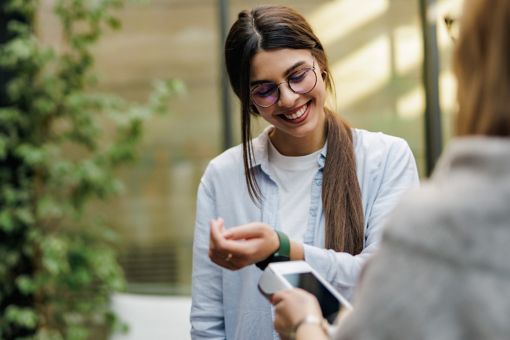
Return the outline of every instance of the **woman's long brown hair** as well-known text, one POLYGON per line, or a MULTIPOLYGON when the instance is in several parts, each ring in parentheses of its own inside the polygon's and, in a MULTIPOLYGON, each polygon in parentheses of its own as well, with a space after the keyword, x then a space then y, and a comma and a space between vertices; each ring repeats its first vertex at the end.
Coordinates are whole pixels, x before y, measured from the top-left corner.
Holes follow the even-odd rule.
MULTIPOLYGON (((225 46, 226 66, 232 88, 241 101, 243 157, 246 181, 250 196, 255 203, 260 203, 263 198, 255 176, 254 159, 251 141, 251 117, 260 115, 251 103, 249 92, 249 77, 252 57, 259 51, 285 48, 310 50, 320 67, 327 89, 331 91, 333 86, 327 58, 322 45, 305 19, 293 9, 283 6, 264 6, 240 12, 228 35, 225 46)), ((351 128, 330 110, 326 109, 326 128, 328 151, 323 172, 322 199, 325 218, 325 248, 345 252, 355 255, 362 251, 364 235, 364 218, 360 188, 356 173, 356 166, 351 128)))
POLYGON ((455 46, 454 57, 454 69, 458 82, 458 95, 459 110, 457 121, 457 135, 477 135, 510 136, 510 107, 509 103, 510 91, 510 0, 470 0, 466 2, 461 21, 460 34, 455 46))
POLYGON ((325 229, 326 239, 325 243, 326 248, 347 252, 351 254, 359 254, 363 248, 364 226, 364 216, 361 198, 361 193, 356 172, 356 166, 351 129, 348 124, 330 110, 326 109, 327 127, 328 152, 323 172, 322 199, 324 213, 326 217, 326 225, 325 229))

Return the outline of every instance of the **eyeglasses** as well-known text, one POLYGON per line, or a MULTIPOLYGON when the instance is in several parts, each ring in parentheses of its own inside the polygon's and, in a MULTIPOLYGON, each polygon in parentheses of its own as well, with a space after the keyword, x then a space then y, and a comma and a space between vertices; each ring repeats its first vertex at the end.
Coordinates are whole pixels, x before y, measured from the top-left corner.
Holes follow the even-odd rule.
POLYGON ((266 82, 255 85, 250 91, 250 95, 253 103, 257 106, 263 108, 270 107, 278 101, 280 97, 280 92, 279 88, 281 84, 287 83, 290 90, 297 94, 305 94, 311 91, 315 88, 317 81, 317 76, 315 72, 314 62, 312 67, 304 68, 298 70, 288 76, 287 80, 277 84, 273 82, 266 82))

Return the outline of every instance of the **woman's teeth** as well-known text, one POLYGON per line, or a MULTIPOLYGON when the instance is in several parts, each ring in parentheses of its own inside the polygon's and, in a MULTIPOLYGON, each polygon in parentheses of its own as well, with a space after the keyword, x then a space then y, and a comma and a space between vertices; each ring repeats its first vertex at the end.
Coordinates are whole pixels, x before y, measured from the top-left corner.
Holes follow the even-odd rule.
POLYGON ((304 105, 302 108, 292 114, 286 114, 284 115, 287 119, 292 120, 294 120, 301 117, 305 112, 307 108, 307 105, 304 105))

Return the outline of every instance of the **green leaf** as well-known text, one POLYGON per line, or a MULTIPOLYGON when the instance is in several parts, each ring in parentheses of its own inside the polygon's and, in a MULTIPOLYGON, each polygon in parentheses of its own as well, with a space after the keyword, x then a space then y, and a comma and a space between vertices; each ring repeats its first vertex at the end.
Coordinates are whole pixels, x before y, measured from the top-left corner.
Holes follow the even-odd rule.
POLYGON ((8 250, 4 252, 1 253, 3 253, 1 257, 3 260, 3 261, 7 266, 12 267, 16 266, 18 263, 21 255, 20 253, 13 250, 8 250))
POLYGON ((46 154, 42 148, 33 145, 27 144, 20 144, 16 149, 16 154, 25 160, 27 164, 34 166, 41 164, 45 159, 46 154))
POLYGON ((63 273, 68 272, 69 268, 66 257, 68 244, 64 238, 53 235, 46 238, 42 240, 41 247, 43 254, 42 259, 42 263, 44 268, 49 274, 54 275, 58 275, 63 273))
POLYGON ((31 329, 33 329, 36 327, 38 320, 37 314, 34 309, 28 308, 23 308, 11 305, 6 308, 5 317, 6 321, 31 329))
POLYGON ((32 278, 26 275, 21 275, 23 276, 19 276, 16 280, 16 284, 21 293, 25 294, 26 295, 33 293, 35 290, 35 286, 33 281, 32 278))
POLYGON ((122 25, 120 20, 118 18, 110 16, 107 20, 108 25, 113 29, 116 30, 120 29, 122 25))
POLYGON ((1 210, 0 213, 0 229, 6 232, 6 233, 10 233, 14 228, 14 222, 12 216, 12 214, 7 210, 1 210))
POLYGON ((75 340, 79 340, 81 339, 85 340, 89 338, 89 333, 90 333, 87 327, 84 326, 74 325, 68 328, 66 332, 66 338, 68 339, 75 340))
MULTIPOLYGON (((7 23, 10 39, 0 46, 0 68, 10 71, 13 76, 6 84, 0 84, 7 93, 10 107, 0 107, 0 159, 9 159, 9 165, 0 168, 0 231, 8 236, 8 242, 0 243, 0 278, 6 278, 0 288, 0 302, 13 298, 12 293, 16 289, 27 295, 36 293, 44 303, 44 326, 34 331, 33 339, 87 339, 90 326, 103 325, 110 330, 119 325, 109 308, 109 299, 112 291, 123 289, 125 282, 112 245, 116 239, 115 233, 107 226, 96 223, 95 211, 84 209, 97 198, 105 199, 120 190, 123 183, 113 174, 117 167, 134 159, 143 131, 143 123, 158 113, 166 113, 170 97, 182 91, 182 83, 174 81, 156 81, 146 104, 133 103, 115 95, 101 92, 94 93, 97 78, 92 69, 94 62, 93 46, 107 28, 118 28, 122 25, 113 12, 123 4, 124 0, 54 0, 56 16, 60 19, 64 49, 56 49, 42 42, 34 33, 33 18, 41 1, 7 0, 1 2, 0 10, 6 10, 6 6, 23 18, 7 23)), ((38 309, 12 305, 2 311, 0 323, 0 339, 14 323, 27 328, 37 328, 38 309)))
POLYGON ((5 158, 7 154, 8 144, 7 138, 3 137, 5 136, 0 135, 0 160, 6 159, 5 158))
POLYGON ((65 210, 62 203, 57 201, 51 196, 45 196, 40 199, 37 203, 37 212, 40 219, 45 220, 50 219, 57 220, 63 218, 65 213, 65 210))
POLYGON ((5 9, 7 13, 11 13, 22 14, 25 16, 29 17, 33 15, 34 12, 35 14, 36 7, 38 3, 37 2, 20 0, 12 0, 8 2, 7 2, 5 6, 5 9))
POLYGON ((13 39, 8 43, 3 45, 2 52, 0 59, 0 66, 7 67, 7 68, 15 66, 29 59, 33 56, 35 51, 34 40, 30 37, 28 38, 23 37, 19 38, 13 39))
POLYGON ((18 208, 16 209, 15 209, 14 213, 17 219, 22 223, 26 225, 30 225, 34 223, 35 220, 32 212, 27 208, 18 208))

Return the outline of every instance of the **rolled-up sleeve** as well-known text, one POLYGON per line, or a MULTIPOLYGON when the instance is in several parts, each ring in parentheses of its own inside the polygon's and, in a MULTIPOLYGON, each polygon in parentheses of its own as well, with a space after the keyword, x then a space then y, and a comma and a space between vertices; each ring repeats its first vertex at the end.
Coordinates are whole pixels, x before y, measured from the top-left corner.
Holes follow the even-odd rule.
POLYGON ((419 179, 414 157, 407 143, 399 138, 392 138, 392 142, 376 164, 375 178, 366 182, 371 185, 363 189, 371 192, 369 201, 365 206, 365 236, 364 249, 360 254, 354 255, 321 248, 310 245, 304 245, 305 260, 347 298, 351 298, 360 272, 367 259, 373 254, 381 237, 383 228, 389 215, 398 203, 403 194, 409 189, 416 188, 419 184, 419 179))

